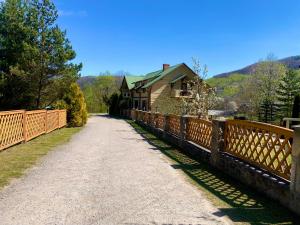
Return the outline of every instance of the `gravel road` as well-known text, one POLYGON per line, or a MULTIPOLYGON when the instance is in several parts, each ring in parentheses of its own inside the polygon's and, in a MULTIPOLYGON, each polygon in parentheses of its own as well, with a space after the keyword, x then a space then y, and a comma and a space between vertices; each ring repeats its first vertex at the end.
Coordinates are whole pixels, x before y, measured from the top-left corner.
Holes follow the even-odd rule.
POLYGON ((15 180, 0 192, 0 225, 7 225, 86 225, 117 225, 121 224, 128 225, 184 225, 213 224, 229 224, 228 220, 218 216, 218 209, 214 208, 201 192, 188 182, 182 173, 172 167, 170 161, 134 131, 132 127, 124 121, 110 118, 105 116, 92 116, 83 130, 75 135, 69 143, 59 147, 44 157, 38 165, 28 171, 22 178, 15 180))

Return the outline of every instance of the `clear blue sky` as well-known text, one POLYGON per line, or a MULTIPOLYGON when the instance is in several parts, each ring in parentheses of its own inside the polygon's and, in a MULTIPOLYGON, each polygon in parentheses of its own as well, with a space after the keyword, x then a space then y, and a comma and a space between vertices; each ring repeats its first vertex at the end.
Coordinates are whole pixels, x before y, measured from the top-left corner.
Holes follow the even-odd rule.
POLYGON ((208 64, 209 76, 237 69, 266 57, 269 53, 273 53, 279 58, 300 54, 300 0, 294 0, 84 0, 55 0, 60 15, 58 23, 63 28, 67 30, 67 35, 77 53, 76 62, 82 62, 84 66, 81 75, 96 75, 107 70, 114 72, 122 70, 138 75, 146 73, 160 68, 163 63, 175 64, 184 62, 191 66, 191 57, 196 57, 203 63, 208 64))

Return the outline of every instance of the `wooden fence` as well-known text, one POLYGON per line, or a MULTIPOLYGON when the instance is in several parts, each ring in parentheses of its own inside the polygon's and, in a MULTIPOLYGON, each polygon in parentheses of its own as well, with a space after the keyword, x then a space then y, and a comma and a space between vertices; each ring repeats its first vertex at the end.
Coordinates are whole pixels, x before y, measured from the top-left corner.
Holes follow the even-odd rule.
POLYGON ((212 148, 211 147, 212 131, 212 122, 210 121, 192 117, 188 117, 187 119, 186 130, 186 139, 195 143, 208 149, 212 148))
MULTIPOLYGON (((268 171, 287 180, 290 180, 291 172, 292 156, 293 130, 268 124, 248 121, 234 120, 227 120, 225 123, 224 142, 223 151, 227 153, 243 160, 251 164, 268 171)), ((158 113, 152 113, 136 110, 130 115, 136 115, 135 119, 144 123, 163 130, 174 135, 201 146, 211 151, 212 141, 213 125, 212 121, 205 120, 189 116, 182 117, 175 115, 165 115, 158 113), (184 117, 183 128, 181 128, 181 121, 184 117), (180 133, 184 131, 184 135, 180 133)))
POLYGON ((34 138, 43 134, 48 133, 56 129, 66 126, 66 110, 48 110, 50 111, 42 110, 29 111, 21 110, 12 111, 0 112, 0 151, 11 146, 24 141, 28 141, 34 138))
POLYGON ((293 136, 293 130, 267 124, 249 121, 231 120, 227 120, 225 128, 225 151, 235 156, 284 178, 289 180, 291 173, 291 159, 293 136))
POLYGON ((169 115, 169 118, 167 131, 177 136, 181 135, 180 134, 180 116, 174 115, 169 115))

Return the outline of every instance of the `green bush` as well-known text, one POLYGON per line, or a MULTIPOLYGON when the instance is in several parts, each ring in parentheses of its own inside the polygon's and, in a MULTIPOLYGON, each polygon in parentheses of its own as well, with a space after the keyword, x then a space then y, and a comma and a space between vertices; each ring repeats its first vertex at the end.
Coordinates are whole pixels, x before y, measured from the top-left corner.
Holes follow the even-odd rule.
MULTIPOLYGON (((68 126, 73 127, 79 127, 84 125, 87 121, 87 112, 85 100, 82 92, 78 84, 76 83, 72 83, 74 84, 71 84, 69 89, 67 93, 65 95, 63 99, 67 107, 66 106, 67 112, 67 116, 68 126)), ((64 105, 60 101, 59 105, 64 105)))

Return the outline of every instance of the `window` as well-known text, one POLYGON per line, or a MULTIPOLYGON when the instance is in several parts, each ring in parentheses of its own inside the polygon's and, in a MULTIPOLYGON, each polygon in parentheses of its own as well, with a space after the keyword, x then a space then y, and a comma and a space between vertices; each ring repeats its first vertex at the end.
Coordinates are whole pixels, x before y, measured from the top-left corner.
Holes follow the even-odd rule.
POLYGON ((142 102, 142 110, 147 110, 147 102, 148 101, 144 100, 142 102))
POLYGON ((181 85, 181 90, 186 91, 187 91, 187 83, 185 82, 184 81, 181 85))
POLYGON ((136 110, 139 106, 139 102, 140 101, 136 100, 134 102, 134 107, 136 110))

